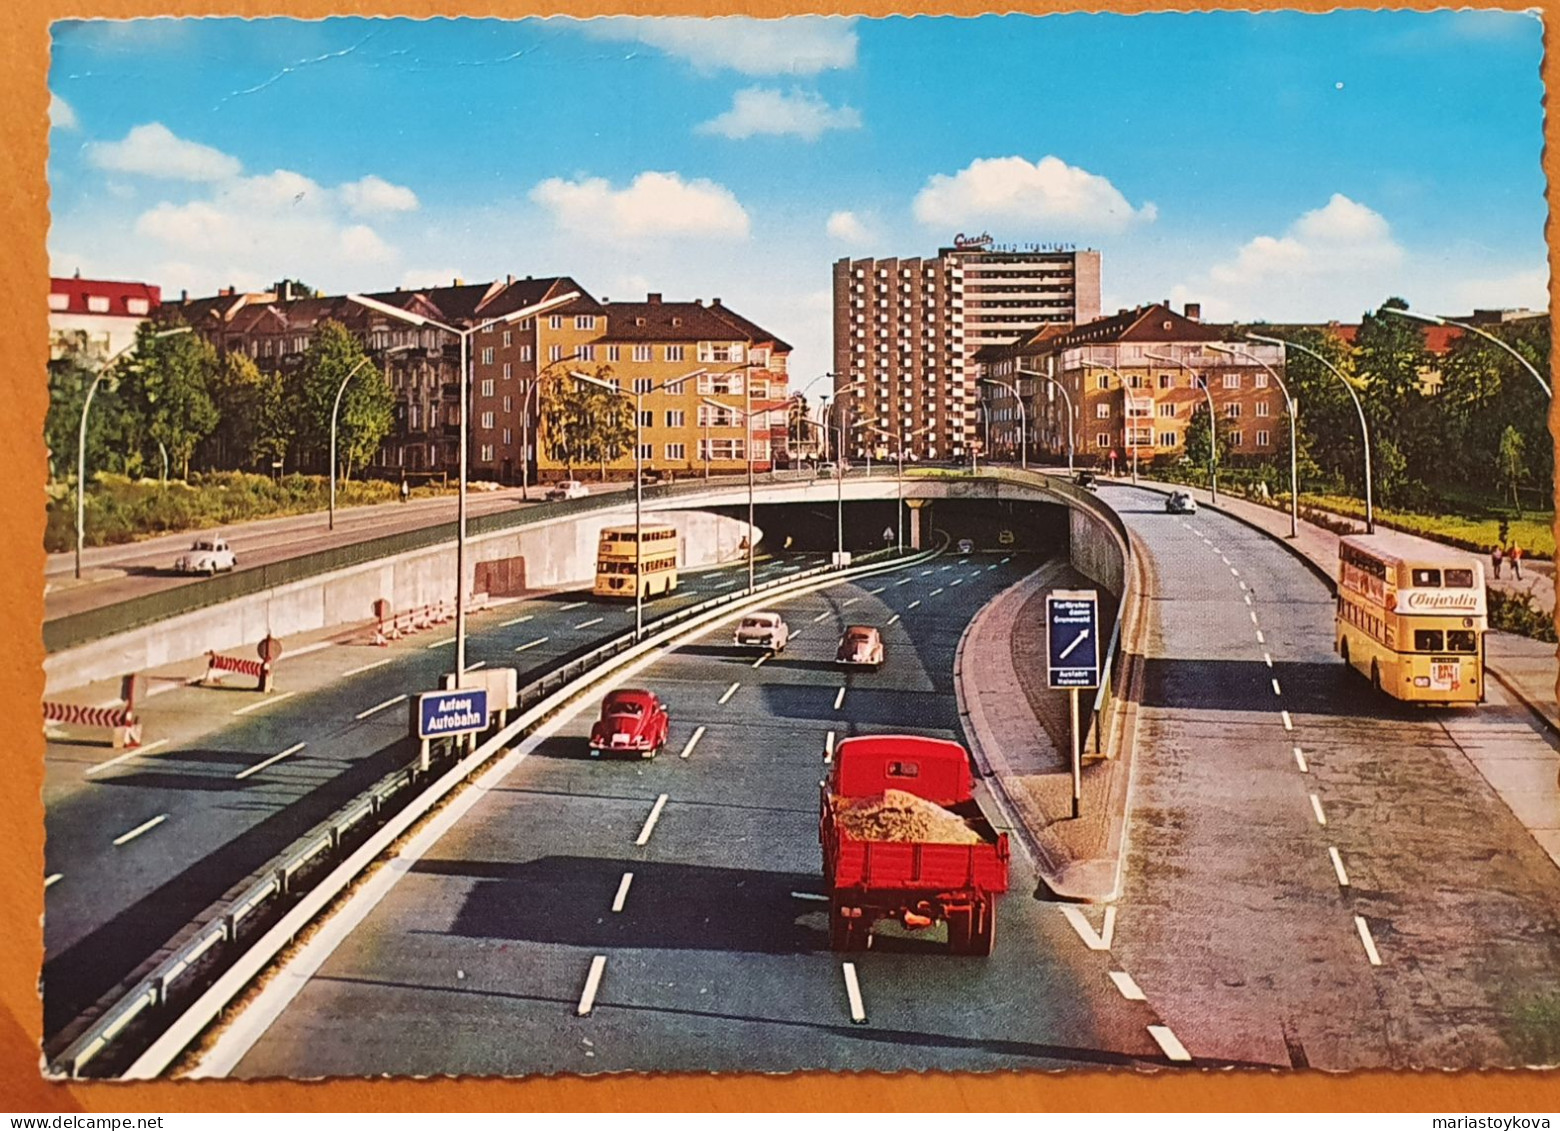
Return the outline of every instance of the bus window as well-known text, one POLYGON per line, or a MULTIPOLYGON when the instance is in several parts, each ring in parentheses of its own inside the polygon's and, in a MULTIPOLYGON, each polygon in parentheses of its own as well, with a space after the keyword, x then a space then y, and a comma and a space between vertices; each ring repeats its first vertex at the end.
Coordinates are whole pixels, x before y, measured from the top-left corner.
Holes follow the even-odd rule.
POLYGON ((1444 580, 1447 588, 1472 588, 1474 584, 1474 571, 1467 569, 1449 569, 1444 570, 1444 580))
POLYGON ((1477 634, 1469 630, 1448 630, 1447 635, 1447 650, 1452 652, 1473 653, 1477 652, 1477 634))
POLYGON ((1417 588, 1439 588, 1441 584, 1441 571, 1437 569, 1412 569, 1411 573, 1413 586, 1417 588))
POLYGON ((1420 652, 1440 652, 1445 650, 1443 632, 1439 630, 1433 630, 1415 629, 1414 634, 1414 650, 1420 652))

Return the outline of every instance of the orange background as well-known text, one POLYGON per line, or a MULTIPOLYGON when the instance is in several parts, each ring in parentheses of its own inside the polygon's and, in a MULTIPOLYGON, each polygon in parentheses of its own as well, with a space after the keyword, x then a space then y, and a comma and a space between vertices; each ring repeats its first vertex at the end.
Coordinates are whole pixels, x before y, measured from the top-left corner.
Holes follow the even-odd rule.
MULTIPOLYGON (((0 1111, 158 1112, 332 1110, 874 1110, 916 1112, 932 1110, 1125 1111, 1184 1110, 1377 1110, 1455 1113, 1560 1111, 1560 1072, 1443 1073, 1085 1072, 971 1075, 616 1076, 517 1080, 337 1081, 326 1083, 48 1083, 38 1074, 41 1009, 36 989, 42 951, 42 735, 35 721, 43 689, 41 640, 45 458, 41 439, 46 400, 47 321, 46 312, 48 195, 45 174, 49 24, 53 18, 170 15, 520 15, 550 12, 582 16, 633 13, 709 15, 734 10, 667 0, 622 2, 491 0, 484 4, 437 4, 432 1, 227 0, 217 4, 188 0, 21 0, 0 27, 0 290, 0 340, 9 343, 0 373, 0 398, 12 442, 0 482, 0 522, 11 585, 0 608, 0 701, 7 709, 9 743, 0 750, 0 1111)), ((741 11, 764 17, 809 9, 780 0, 746 0, 741 11)), ((1193 9, 1204 5, 1116 0, 1100 7, 1115 11, 1193 9)), ((1302 0, 1288 3, 1210 4, 1205 7, 1281 7, 1326 12, 1329 4, 1302 0)), ((990 9, 977 2, 946 1, 925 11, 972 15, 990 9)), ((1548 121, 1545 165, 1552 182, 1556 174, 1556 127, 1548 121)), ((879 16, 907 10, 869 0, 844 10, 879 16)), ((1068 10, 1065 5, 1029 2, 1011 6, 1033 12, 1068 10)), ((1545 87, 1553 90, 1560 68, 1545 54, 1545 87)), ((1544 0, 1546 18, 1560 13, 1560 2, 1544 0)), ((1338 145, 1362 145, 1367 139, 1339 137, 1338 145)))

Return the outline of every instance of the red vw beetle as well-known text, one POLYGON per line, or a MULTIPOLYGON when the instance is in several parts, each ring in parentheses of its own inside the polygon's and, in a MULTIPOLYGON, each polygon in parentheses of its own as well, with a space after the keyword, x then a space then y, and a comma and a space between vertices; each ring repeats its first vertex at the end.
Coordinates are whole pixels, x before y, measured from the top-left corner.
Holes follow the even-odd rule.
POLYGON ((653 692, 642 689, 620 689, 608 693, 602 702, 600 718, 593 724, 589 740, 590 756, 599 757, 605 753, 636 753, 645 758, 652 758, 667 742, 669 727, 667 706, 653 692))

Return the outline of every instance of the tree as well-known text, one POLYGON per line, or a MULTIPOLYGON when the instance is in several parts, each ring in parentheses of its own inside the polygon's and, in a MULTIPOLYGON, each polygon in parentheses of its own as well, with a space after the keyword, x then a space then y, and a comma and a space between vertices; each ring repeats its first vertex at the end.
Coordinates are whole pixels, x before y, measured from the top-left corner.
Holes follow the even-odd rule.
MULTIPOLYGON (((81 416, 86 393, 98 370, 85 364, 73 351, 48 364, 49 402, 45 422, 45 438, 48 451, 50 479, 61 481, 74 478, 79 451, 81 416)), ((124 434, 126 411, 117 390, 117 382, 112 374, 99 385, 88 419, 86 455, 89 472, 122 471, 126 467, 124 434)))
POLYGON ((338 459, 343 462, 343 476, 349 479, 354 466, 361 468, 370 462, 393 427, 395 418, 395 395, 384 372, 375 365, 367 364, 353 376, 342 396, 338 424, 338 459))
POLYGON ((342 382, 351 376, 338 416, 338 453, 347 453, 347 464, 370 458, 393 425, 394 399, 382 372, 366 363, 367 355, 361 342, 341 322, 326 320, 319 324, 294 379, 283 392, 288 399, 296 398, 297 426, 294 441, 299 462, 322 471, 328 470, 332 413, 342 382))
MULTIPOLYGON (((1211 441, 1208 412, 1206 405, 1194 407, 1185 434, 1185 453, 1194 468, 1200 471, 1209 465, 1210 447, 1211 441)), ((1217 440, 1215 464, 1221 466, 1228 452, 1227 435, 1231 428, 1228 418, 1219 418, 1217 422, 1217 440)))
POLYGON ((1401 504, 1404 500, 1409 484, 1407 461, 1399 446, 1392 438, 1373 434, 1373 473, 1375 493, 1380 502, 1389 506, 1401 504))
POLYGON ((1496 463, 1497 483, 1503 489, 1509 489, 1518 518, 1522 518, 1522 509, 1518 488, 1527 477, 1525 458, 1525 440, 1514 426, 1508 425, 1501 435, 1496 463))
POLYGON ((1422 391, 1423 376, 1435 363, 1427 350, 1422 325, 1406 318, 1383 314, 1388 309, 1407 310, 1407 302, 1396 297, 1388 299, 1376 313, 1365 315, 1355 340, 1355 365, 1362 382, 1362 395, 1372 430, 1391 439, 1404 458, 1405 477, 1423 483, 1433 472, 1437 457, 1438 441, 1437 413, 1422 391))
POLYGON ((209 392, 219 361, 212 345, 193 332, 158 337, 159 331, 149 323, 142 323, 134 356, 119 367, 126 372, 120 388, 129 409, 133 446, 139 451, 140 465, 159 465, 164 454, 170 466, 177 466, 183 479, 188 477, 190 459, 197 445, 218 426, 219 412, 209 392))
POLYGON ((219 415, 218 425, 201 445, 201 455, 207 468, 239 469, 252 467, 257 459, 257 447, 261 421, 261 407, 265 394, 265 384, 269 379, 246 354, 234 351, 221 356, 213 375, 210 393, 219 415))

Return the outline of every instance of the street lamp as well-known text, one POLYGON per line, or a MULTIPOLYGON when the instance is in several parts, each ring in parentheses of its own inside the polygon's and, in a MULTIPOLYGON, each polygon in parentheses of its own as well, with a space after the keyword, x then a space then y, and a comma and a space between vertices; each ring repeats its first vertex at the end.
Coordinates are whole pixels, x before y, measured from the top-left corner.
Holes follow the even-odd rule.
POLYGON ((1027 470, 1027 428, 1026 413, 1023 400, 1019 393, 1016 383, 1011 383, 994 378, 984 377, 980 381, 1001 386, 1010 392, 1018 406, 1020 419, 1020 447, 1021 469, 1027 470))
MULTIPOLYGON (((755 552, 756 548, 755 529, 753 436, 751 396, 751 375, 745 371, 757 367, 757 363, 747 362, 718 372, 715 376, 725 376, 743 369, 744 408, 740 410, 708 397, 700 397, 705 404, 743 413, 745 441, 744 445, 747 467, 748 501, 748 522, 749 530, 747 539, 748 595, 755 591, 755 552)), ((771 454, 771 471, 775 463, 771 454)), ((710 452, 706 443, 706 458, 710 452)))
MULTIPOLYGON (((373 360, 371 356, 365 355, 349 371, 343 379, 338 389, 333 406, 330 431, 329 490, 329 508, 328 529, 333 531, 336 507, 337 473, 337 434, 339 407, 348 384, 354 375, 373 360)), ((407 351, 413 347, 404 345, 385 351, 386 356, 407 351)))
MULTIPOLYGON (((80 579, 82 575, 82 559, 84 543, 84 498, 86 474, 86 442, 88 415, 97 387, 114 365, 134 351, 138 343, 133 341, 108 359, 95 375, 84 400, 79 431, 76 494, 76 531, 74 569, 75 578, 80 579)), ((186 326, 152 333, 155 340, 190 332, 191 328, 186 326)))
POLYGON ((1150 359, 1179 366, 1187 371, 1204 391, 1208 403, 1210 439, 1209 466, 1210 482, 1210 500, 1217 503, 1217 423, 1214 404, 1210 387, 1206 378, 1193 367, 1182 360, 1169 355, 1163 355, 1144 350, 1144 356, 1150 359))
POLYGON ((906 441, 933 430, 935 425, 928 425, 907 434, 902 431, 893 433, 867 422, 862 422, 868 428, 896 441, 897 453, 897 514, 898 530, 896 546, 900 554, 904 552, 904 510, 903 487, 903 467, 906 441))
POLYGON ((1043 379, 1055 386, 1062 394, 1067 411, 1068 421, 1067 446, 1069 475, 1074 471, 1074 450, 1075 414, 1069 393, 1063 384, 1055 378, 1048 375, 1019 368, 1015 371, 1017 376, 1043 379))
POLYGON ((1291 538, 1298 537, 1298 493, 1296 427, 1297 408, 1283 380, 1273 367, 1248 351, 1220 343, 1208 343, 1208 348, 1213 351, 1246 358, 1262 366, 1278 384, 1285 398, 1289 417, 1291 489, 1291 538))
POLYGON ((1361 428, 1364 465, 1367 533, 1374 534, 1370 433, 1361 402, 1355 390, 1344 374, 1318 352, 1298 343, 1274 337, 1248 332, 1248 339, 1295 349, 1317 360, 1340 381, 1353 402, 1356 409, 1361 428))
MULTIPOLYGON (((1107 364, 1086 359, 1081 362, 1085 368, 1104 369, 1114 374, 1120 382, 1124 397, 1124 410, 1129 423, 1137 418, 1130 408, 1134 399, 1131 394, 1127 378, 1116 368, 1107 364)), ((1132 461, 1132 483, 1138 485, 1138 459, 1137 424, 1130 423, 1130 445, 1132 461)), ((1145 356, 1152 357, 1156 356, 1145 351, 1145 356)), ((1124 438, 1128 435, 1124 429, 1124 438)), ((1152 420, 1149 427, 1152 429, 1152 420)))
POLYGON ((1441 317, 1393 307, 1383 307, 1382 312, 1437 325, 1452 326, 1470 332, 1495 344, 1513 356, 1532 376, 1542 389, 1546 398, 1552 397, 1551 387, 1534 366, 1507 342, 1473 325, 1455 321, 1441 317))
POLYGON ((348 294, 347 299, 370 310, 420 327, 428 326, 458 337, 460 347, 459 470, 457 509, 456 604, 456 682, 458 687, 466 672, 466 599, 465 566, 467 527, 467 496, 469 461, 467 416, 470 397, 469 348, 471 337, 483 330, 541 314, 565 305, 580 297, 579 292, 569 292, 482 322, 464 329, 460 329, 361 294, 348 294))

